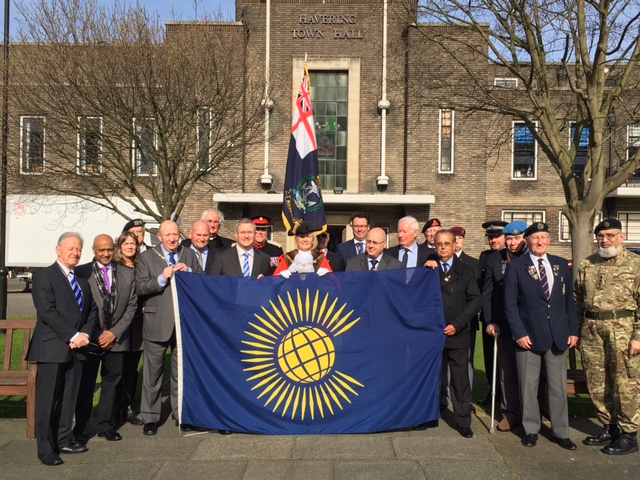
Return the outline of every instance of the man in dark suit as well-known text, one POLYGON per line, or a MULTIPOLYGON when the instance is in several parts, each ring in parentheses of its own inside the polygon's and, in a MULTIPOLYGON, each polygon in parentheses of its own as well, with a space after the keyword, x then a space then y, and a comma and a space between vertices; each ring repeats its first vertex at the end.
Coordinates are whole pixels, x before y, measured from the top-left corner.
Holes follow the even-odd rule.
POLYGON ((346 264, 350 258, 365 252, 366 246, 365 240, 370 228, 369 215, 364 212, 355 212, 350 219, 350 224, 352 228, 354 239, 338 244, 335 251, 340 254, 346 264))
POLYGON ((466 438, 474 437, 471 428, 471 402, 472 398, 468 372, 469 338, 469 324, 474 316, 478 314, 482 303, 475 272, 472 267, 462 263, 454 253, 455 236, 448 230, 441 230, 435 235, 436 256, 431 257, 429 266, 439 268, 441 290, 446 326, 443 332, 447 336, 443 351, 440 387, 442 391, 451 386, 454 420, 460 434, 466 438))
POLYGON ((102 350, 101 355, 89 354, 83 364, 81 384, 76 405, 76 424, 74 428, 76 443, 86 444, 90 431, 90 422, 98 369, 102 363, 101 374, 102 378, 100 398, 97 411, 98 435, 109 441, 118 441, 122 438, 114 424, 113 415, 116 401, 120 394, 125 352, 129 352, 130 326, 137 308, 137 296, 135 292, 135 278, 133 270, 125 267, 119 267, 113 262, 114 254, 114 241, 109 235, 101 234, 94 239, 93 245, 94 261, 76 268, 76 276, 87 279, 98 311, 99 321, 99 331, 98 344, 102 350))
MULTIPOLYGON (((208 243, 209 249, 209 255, 215 256, 219 252, 220 252, 232 247, 232 240, 218 235, 219 230, 224 219, 224 216, 222 212, 216 209, 211 209, 202 213, 200 220, 204 221, 209 226, 209 239, 208 243)), ((186 239, 182 241, 182 245, 188 247, 192 244, 190 239, 186 239)))
POLYGON ((209 243, 209 227, 206 222, 200 220, 195 222, 194 223, 189 234, 190 244, 189 248, 191 248, 195 254, 197 259, 205 273, 210 274, 212 273, 213 261, 216 255, 210 254, 209 243))
MULTIPOLYGON (((505 248, 504 237, 501 230, 509 223, 499 220, 489 221, 482 224, 482 228, 485 229, 485 234, 489 248, 481 252, 479 259, 481 266, 481 276, 480 281, 481 289, 484 284, 486 265, 486 258, 492 252, 501 250, 505 248)), ((494 338, 486 332, 486 328, 482 328, 483 356, 486 377, 489 385, 493 385, 493 376, 492 378, 494 351, 494 338)), ((478 405, 491 405, 492 399, 491 390, 485 398, 477 402, 478 405)), ((484 315, 484 311, 480 312, 480 323, 485 326, 484 315)), ((500 398, 499 381, 496 385, 496 396, 500 398)))
POLYGON ((36 384, 36 433, 38 457, 44 465, 54 466, 62 464, 60 453, 69 454, 86 452, 88 447, 74 443, 72 434, 73 418, 81 376, 81 349, 88 345, 97 328, 97 312, 88 283, 84 279, 76 277, 74 270, 82 255, 83 239, 78 233, 68 232, 61 235, 56 248, 57 260, 54 264, 35 273, 33 278, 32 297, 37 313, 37 323, 30 345, 27 360, 38 365, 36 384))
POLYGON ((540 411, 537 397, 541 365, 543 360, 546 368, 551 426, 556 442, 563 448, 575 451, 576 445, 569 439, 569 429, 567 395, 567 349, 577 345, 579 333, 576 308, 573 295, 571 271, 565 259, 547 254, 550 237, 547 224, 539 222, 528 227, 524 234, 530 252, 507 264, 505 278, 505 313, 517 344, 516 358, 522 403, 522 422, 525 432, 522 442, 525 447, 534 447, 537 443, 540 426, 540 411))
MULTIPOLYGON (((454 253, 460 260, 464 264, 468 265, 474 269, 479 288, 481 290, 480 276, 481 272, 479 260, 470 256, 463 250, 466 233, 465 228, 458 226, 454 226, 449 230, 455 235, 454 253)), ((470 344, 469 345, 469 375, 470 387, 473 392, 474 362, 475 348, 477 332, 479 328, 478 316, 477 315, 471 319, 469 327, 470 344)), ((472 406, 472 411, 476 408, 472 406)))
POLYGON ((361 271, 398 269, 403 268, 402 264, 395 258, 389 255, 385 255, 384 252, 387 244, 386 239, 386 232, 380 228, 372 228, 367 235, 367 252, 363 254, 351 258, 347 264, 346 271, 361 271))
POLYGON ((175 271, 204 273, 192 249, 179 245, 179 228, 175 222, 167 220, 160 225, 158 236, 161 244, 142 253, 136 271, 136 293, 144 299, 143 342, 144 359, 142 396, 141 401, 141 416, 144 423, 143 430, 144 435, 156 435, 161 412, 161 391, 164 368, 164 360, 167 350, 171 347, 171 405, 174 418, 178 423, 177 386, 177 362, 174 308, 172 294, 172 282, 175 271))
POLYGON ((316 248, 318 252, 323 254, 327 259, 330 265, 333 272, 340 272, 345 271, 345 262, 340 254, 332 252, 328 249, 328 245, 330 241, 330 232, 324 232, 317 235, 317 240, 318 244, 316 248))
POLYGON ((527 227, 526 223, 522 221, 516 221, 506 225, 503 230, 507 247, 486 256, 484 278, 482 287, 483 301, 483 319, 486 326, 485 331, 491 338, 497 338, 498 356, 496 387, 502 418, 496 427, 500 431, 510 431, 521 422, 521 411, 520 392, 515 352, 517 347, 505 315, 504 302, 504 281, 505 271, 508 263, 528 252, 524 238, 524 233, 527 227))
POLYGON ((268 255, 270 260, 270 266, 268 275, 273 275, 278 265, 278 259, 284 254, 283 250, 280 246, 268 241, 269 235, 273 228, 271 218, 265 215, 251 216, 251 219, 256 227, 256 233, 253 248, 268 255))
POLYGON ((269 257, 265 254, 253 248, 255 237, 255 225, 251 219, 243 218, 236 225, 235 235, 236 241, 236 246, 216 255, 212 268, 212 275, 219 275, 243 277, 254 277, 261 278, 269 274, 269 257))
POLYGON ((411 216, 405 216, 399 220, 397 228, 399 245, 387 249, 385 253, 392 256, 400 261, 404 268, 419 267, 424 266, 429 256, 433 251, 428 248, 425 244, 418 244, 417 239, 419 232, 419 225, 416 219, 411 216))

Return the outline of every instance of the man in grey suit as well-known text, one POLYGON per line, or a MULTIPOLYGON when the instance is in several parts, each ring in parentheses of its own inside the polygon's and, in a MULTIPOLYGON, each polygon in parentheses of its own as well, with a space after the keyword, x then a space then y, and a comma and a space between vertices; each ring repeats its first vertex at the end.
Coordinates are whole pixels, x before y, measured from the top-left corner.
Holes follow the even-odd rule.
POLYGON ((147 435, 156 435, 161 412, 161 391, 166 351, 171 347, 171 404, 174 420, 178 423, 177 386, 177 361, 174 308, 172 294, 172 280, 175 272, 189 272, 204 273, 192 249, 179 245, 179 227, 174 221, 166 220, 160 226, 158 234, 160 245, 150 249, 141 254, 136 273, 136 293, 144 299, 143 341, 144 357, 142 398, 141 399, 141 417, 144 422, 143 433, 147 435))
POLYGON ((32 298, 37 312, 37 321, 27 356, 29 363, 37 363, 35 421, 38 458, 47 466, 55 466, 64 463, 58 454, 76 454, 86 452, 87 446, 74 444, 72 435, 73 417, 81 376, 81 350, 88 345, 97 325, 97 313, 88 283, 83 278, 76 278, 74 270, 82 255, 83 239, 78 233, 68 232, 61 235, 56 248, 57 260, 50 266, 36 272, 33 278, 32 298))
POLYGON ((253 248, 255 237, 256 227, 253 221, 248 218, 242 218, 236 225, 235 234, 236 242, 235 246, 216 255, 211 271, 212 275, 219 275, 243 277, 254 277, 261 278, 269 273, 270 259, 268 255, 253 248))
POLYGON ((81 385, 76 406, 76 422, 74 433, 77 443, 86 444, 90 431, 90 420, 93 407, 93 399, 98 370, 102 363, 102 384, 97 413, 97 424, 98 435, 109 441, 117 441, 122 439, 113 420, 114 407, 120 392, 125 353, 129 351, 130 335, 130 326, 137 308, 137 296, 135 292, 135 278, 133 269, 118 266, 113 262, 114 254, 114 241, 109 235, 101 234, 94 239, 93 245, 94 261, 76 268, 76 276, 88 280, 92 296, 97 306, 99 319, 99 330, 98 343, 102 350, 102 355, 90 354, 83 364, 81 385))
POLYGON ((354 257, 350 258, 347 264, 346 271, 358 271, 381 270, 399 269, 403 267, 401 262, 390 255, 383 254, 387 244, 386 239, 386 232, 381 228, 376 228, 369 230, 366 241, 366 253, 361 254, 354 257))
POLYGON ((188 236, 191 241, 189 248, 193 250, 204 272, 210 275, 213 264, 213 261, 215 257, 215 253, 209 249, 209 226, 204 220, 195 221, 188 236))

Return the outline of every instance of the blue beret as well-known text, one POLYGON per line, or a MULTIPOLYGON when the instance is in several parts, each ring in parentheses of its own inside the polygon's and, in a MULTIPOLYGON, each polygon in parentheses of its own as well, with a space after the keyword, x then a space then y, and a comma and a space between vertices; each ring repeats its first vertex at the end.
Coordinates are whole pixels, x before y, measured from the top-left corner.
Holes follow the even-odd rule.
POLYGON ((506 225, 502 231, 502 235, 520 235, 524 234, 524 233, 527 228, 527 223, 523 221, 516 221, 506 225))

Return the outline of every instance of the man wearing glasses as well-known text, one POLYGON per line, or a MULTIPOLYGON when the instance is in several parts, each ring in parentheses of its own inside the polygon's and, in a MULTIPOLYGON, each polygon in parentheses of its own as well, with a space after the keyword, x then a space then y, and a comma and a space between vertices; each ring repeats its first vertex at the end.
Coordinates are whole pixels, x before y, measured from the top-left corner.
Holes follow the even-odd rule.
POLYGON ((386 247, 386 232, 381 228, 374 228, 369 231, 366 242, 366 253, 351 258, 347 264, 346 271, 359 271, 382 270, 398 269, 402 268, 402 263, 391 255, 384 255, 384 250, 386 247))
POLYGON ((346 242, 340 243, 336 248, 337 253, 341 254, 345 263, 346 264, 350 258, 354 257, 357 255, 365 253, 366 247, 366 240, 370 227, 368 214, 364 212, 357 212, 352 215, 350 223, 353 231, 354 238, 346 242))
POLYGON ((637 314, 640 303, 640 257, 624 249, 625 236, 619 219, 608 218, 596 226, 595 231, 598 247, 597 253, 589 257, 581 263, 574 287, 574 291, 581 330, 580 348, 592 402, 597 410, 597 418, 603 425, 602 431, 596 435, 586 437, 582 443, 592 446, 603 446, 603 454, 622 455, 638 451, 637 432, 640 421, 640 393, 638 372, 640 372, 640 319, 637 314))

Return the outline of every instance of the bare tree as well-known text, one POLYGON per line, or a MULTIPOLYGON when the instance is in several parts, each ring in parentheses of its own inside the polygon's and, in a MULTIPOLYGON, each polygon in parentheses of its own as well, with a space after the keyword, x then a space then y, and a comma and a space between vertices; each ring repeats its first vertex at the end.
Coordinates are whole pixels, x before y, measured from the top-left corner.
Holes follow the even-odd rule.
MULTIPOLYGON (((562 211, 569 221, 573 258, 576 263, 591 254, 594 219, 607 195, 627 181, 639 167, 640 149, 627 146, 627 126, 640 122, 638 79, 640 11, 638 2, 630 0, 420 0, 406 4, 410 24, 418 26, 413 31, 423 33, 422 46, 426 40, 434 47, 428 54, 435 56, 442 54, 454 59, 465 85, 457 85, 454 77, 432 87, 419 101, 432 105, 447 105, 468 112, 489 112, 497 116, 524 122, 557 173, 563 188, 566 204, 562 211), (519 87, 511 89, 488 81, 491 71, 516 79, 519 87), (586 135, 589 139, 586 160, 576 155, 586 135)), ((439 63, 431 57, 431 65, 439 63)))
POLYGON ((37 190, 76 196, 93 201, 119 212, 117 199, 126 201, 138 211, 159 221, 178 216, 194 189, 206 185, 211 192, 242 183, 243 153, 254 139, 260 139, 264 114, 261 104, 264 87, 261 79, 251 78, 246 67, 246 32, 241 24, 212 22, 203 17, 192 23, 182 22, 165 27, 142 7, 116 2, 108 7, 96 0, 39 0, 34 3, 18 5, 22 20, 20 32, 21 45, 15 46, 12 63, 12 98, 19 112, 42 116, 46 126, 44 142, 46 157, 43 165, 22 165, 23 172, 40 174, 16 176, 23 191, 37 190))

